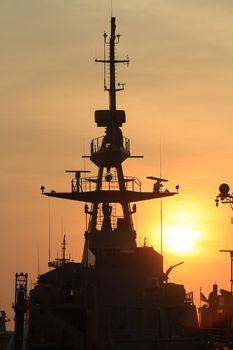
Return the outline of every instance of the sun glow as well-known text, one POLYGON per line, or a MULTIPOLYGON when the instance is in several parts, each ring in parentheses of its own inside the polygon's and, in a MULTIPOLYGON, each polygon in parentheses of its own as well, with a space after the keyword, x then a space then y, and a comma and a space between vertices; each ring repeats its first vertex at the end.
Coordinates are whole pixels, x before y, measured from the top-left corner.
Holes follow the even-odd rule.
POLYGON ((195 252, 197 247, 196 246, 197 241, 199 236, 197 231, 193 228, 191 224, 180 224, 176 225, 169 225, 164 227, 164 232, 163 236, 164 242, 164 250, 175 253, 190 254, 196 253, 195 252))

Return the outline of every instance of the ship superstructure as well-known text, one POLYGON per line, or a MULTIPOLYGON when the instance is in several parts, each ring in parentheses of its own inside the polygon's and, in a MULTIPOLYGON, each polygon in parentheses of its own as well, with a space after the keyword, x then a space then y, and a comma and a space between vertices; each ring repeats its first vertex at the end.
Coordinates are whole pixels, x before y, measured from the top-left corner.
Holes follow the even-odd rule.
POLYGON ((12 338, 13 334, 13 332, 7 330, 6 324, 11 320, 7 317, 5 310, 0 309, 0 349, 3 350, 7 350, 8 348, 8 346, 12 338))
POLYGON ((162 183, 166 179, 154 178, 155 183, 152 192, 142 192, 140 181, 135 177, 124 176, 122 165, 131 155, 129 139, 123 136, 122 126, 126 121, 125 112, 116 108, 116 93, 125 87, 121 84, 117 84, 115 76, 115 68, 117 64, 129 62, 128 58, 123 60, 116 59, 115 48, 120 39, 116 32, 115 18, 111 17, 111 35, 104 34, 105 45, 109 48, 109 54, 96 62, 102 62, 109 71, 109 81, 105 81, 105 89, 109 94, 109 109, 95 111, 95 120, 97 127, 105 128, 104 136, 92 139, 89 158, 98 168, 97 176, 88 178, 86 170, 66 170, 74 174, 70 192, 46 192, 44 186, 41 187, 42 193, 47 196, 84 202, 84 213, 89 216, 88 227, 84 234, 85 241, 82 261, 78 263, 67 261, 62 264, 50 264, 54 269, 40 276, 35 287, 30 294, 27 321, 26 349, 117 349, 121 350, 184 349, 195 349, 196 344, 194 333, 197 328, 197 316, 191 293, 187 294, 183 286, 168 282, 168 276, 173 267, 164 272, 163 267, 163 256, 145 243, 142 247, 137 247, 136 234, 133 223, 133 215, 136 211, 136 202, 153 199, 172 196, 178 192, 162 191, 162 183))
POLYGON ((140 181, 135 177, 124 176, 123 172, 122 163, 129 158, 139 156, 132 156, 130 150, 130 140, 122 135, 122 126, 126 121, 125 111, 117 109, 116 104, 116 93, 124 89, 124 85, 116 83, 115 74, 115 65, 121 63, 128 64, 130 59, 120 60, 115 58, 115 46, 119 41, 119 36, 115 32, 115 17, 111 19, 111 33, 109 41, 106 33, 104 33, 104 40, 109 49, 109 57, 96 61, 108 66, 109 74, 109 84, 105 81, 104 88, 109 92, 109 109, 95 111, 95 122, 99 128, 105 128, 105 135, 92 140, 90 150, 90 156, 86 156, 98 167, 98 172, 97 177, 81 177, 82 173, 86 173, 88 171, 72 170, 67 170, 67 172, 73 172, 76 176, 72 179, 71 192, 65 193, 53 192, 42 192, 47 196, 85 202, 85 212, 90 218, 87 232, 85 234, 85 246, 83 260, 84 265, 91 263, 88 259, 91 251, 97 261, 104 251, 111 251, 118 252, 136 248, 136 233, 134 229, 132 217, 136 210, 136 206, 135 202, 158 198, 173 196, 177 192, 162 191, 161 182, 166 179, 156 178, 153 192, 142 192, 140 181), (90 209, 87 203, 91 203, 90 209))
MULTIPOLYGON (((199 308, 199 322, 201 330, 205 333, 210 345, 211 349, 220 349, 229 350, 233 348, 233 249, 222 249, 218 252, 230 254, 230 290, 220 289, 216 283, 213 286, 212 290, 207 298, 202 294, 200 297, 202 304, 199 308)), ((219 194, 216 196, 215 201, 216 206, 218 207, 220 203, 225 204, 229 204, 231 209, 233 209, 233 195, 230 191, 229 185, 223 182, 219 187, 219 194)))

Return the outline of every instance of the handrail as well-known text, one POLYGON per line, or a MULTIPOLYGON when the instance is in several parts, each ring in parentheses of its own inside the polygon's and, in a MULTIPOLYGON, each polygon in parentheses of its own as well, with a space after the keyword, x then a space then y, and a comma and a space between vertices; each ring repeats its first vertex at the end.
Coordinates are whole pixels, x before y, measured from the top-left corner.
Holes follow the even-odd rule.
MULTIPOLYGON (((96 191, 96 184, 99 178, 95 177, 87 177, 85 178, 81 178, 80 181, 80 187, 82 192, 96 191)), ((141 183, 139 179, 137 177, 125 176, 124 179, 125 181, 126 191, 141 192, 141 183)), ((111 181, 107 181, 105 180, 105 176, 103 176, 102 181, 102 185, 101 190, 104 191, 118 191, 120 190, 119 185, 119 183, 116 177, 113 177, 111 181)), ((75 188, 72 184, 72 191, 73 193, 75 188)))
MULTIPOLYGON (((92 140, 91 145, 91 156, 96 153, 101 151, 105 151, 107 149, 115 149, 115 147, 113 144, 106 142, 106 143, 104 142, 105 138, 104 136, 100 136, 102 137, 98 137, 92 140)), ((130 141, 128 138, 124 137, 122 139, 122 143, 121 147, 117 146, 117 148, 119 148, 128 153, 130 153, 130 141)))

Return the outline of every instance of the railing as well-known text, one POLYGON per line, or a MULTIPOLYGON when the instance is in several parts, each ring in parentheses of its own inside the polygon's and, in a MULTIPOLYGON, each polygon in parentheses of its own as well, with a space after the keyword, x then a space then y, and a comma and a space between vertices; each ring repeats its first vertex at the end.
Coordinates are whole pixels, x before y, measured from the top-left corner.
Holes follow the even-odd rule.
MULTIPOLYGON (((79 177, 75 176, 71 181, 71 192, 80 192, 95 191, 98 182, 101 182, 101 185, 100 190, 107 191, 118 191, 120 190, 119 186, 119 182, 116 169, 112 167, 111 172, 112 173, 107 173, 99 180, 97 176, 95 177, 79 177)), ((136 177, 126 176, 124 176, 125 187, 126 191, 141 192, 141 184, 140 180, 136 177)))
MULTIPOLYGON (((94 191, 96 190, 96 185, 98 181, 98 177, 89 177, 85 178, 81 178, 79 182, 79 191, 81 192, 94 191)), ((141 183, 139 179, 135 177, 125 176, 124 178, 126 191, 141 192, 141 183)), ((105 176, 102 177, 102 183, 101 190, 106 191, 120 191, 119 184, 116 174, 114 177, 113 175, 111 181, 107 181, 105 180, 105 176)), ((76 179, 72 179, 72 192, 77 192, 77 188, 76 179)))
POLYGON ((117 148, 129 153, 130 153, 130 141, 128 138, 124 137, 122 139, 119 143, 114 144, 114 143, 107 142, 105 136, 101 136, 92 140, 91 145, 91 155, 92 155, 100 151, 103 151, 107 149, 115 149, 117 148))

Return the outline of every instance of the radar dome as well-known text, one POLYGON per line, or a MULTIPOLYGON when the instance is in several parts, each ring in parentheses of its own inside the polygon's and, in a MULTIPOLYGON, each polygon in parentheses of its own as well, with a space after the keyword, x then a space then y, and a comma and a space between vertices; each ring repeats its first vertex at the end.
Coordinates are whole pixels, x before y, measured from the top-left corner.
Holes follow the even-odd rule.
POLYGON ((219 190, 221 195, 225 196, 229 193, 230 189, 229 185, 225 183, 224 183, 219 186, 219 190))

